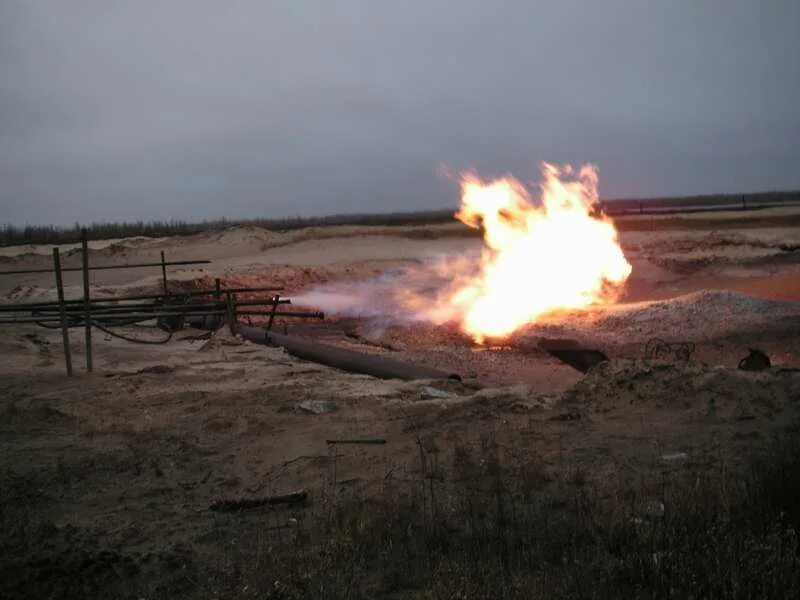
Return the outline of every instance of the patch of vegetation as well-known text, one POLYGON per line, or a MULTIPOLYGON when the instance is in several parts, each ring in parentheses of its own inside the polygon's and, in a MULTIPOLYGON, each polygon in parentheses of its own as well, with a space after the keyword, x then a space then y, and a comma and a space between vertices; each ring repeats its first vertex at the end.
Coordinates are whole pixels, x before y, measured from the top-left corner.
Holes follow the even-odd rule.
POLYGON ((164 554, 144 556, 121 549, 102 549, 102 537, 32 518, 31 502, 50 502, 39 484, 8 472, 1 472, 0 593, 1 597, 118 598, 334 599, 388 598, 460 599, 689 598, 800 598, 800 446, 796 429, 743 471, 734 471, 721 456, 648 471, 607 476, 564 465, 543 464, 531 447, 501 445, 491 435, 470 446, 456 445, 450 453, 441 452, 421 438, 415 467, 390 471, 378 493, 352 496, 330 472, 324 490, 308 508, 229 515, 212 544, 216 559, 198 547, 176 547, 164 554))
POLYGON ((420 447, 420 469, 416 475, 387 480, 380 497, 344 500, 328 495, 322 511, 296 533, 256 537, 242 545, 244 552, 232 560, 233 569, 224 570, 203 586, 208 597, 293 599, 320 598, 415 598, 438 599, 519 598, 800 598, 800 445, 795 439, 777 444, 744 475, 732 473, 724 462, 665 469, 652 481, 640 479, 603 484, 580 469, 552 471, 528 452, 503 448, 489 438, 476 448, 457 447, 447 460, 420 447))

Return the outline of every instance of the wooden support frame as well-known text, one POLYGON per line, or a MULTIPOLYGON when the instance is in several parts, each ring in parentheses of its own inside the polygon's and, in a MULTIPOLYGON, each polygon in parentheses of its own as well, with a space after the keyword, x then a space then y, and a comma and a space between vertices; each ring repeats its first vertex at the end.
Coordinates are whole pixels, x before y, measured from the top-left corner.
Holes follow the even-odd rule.
POLYGON ((267 326, 267 331, 271 330, 275 317, 277 313, 277 308, 280 302, 280 297, 277 293, 273 298, 272 308, 271 312, 267 326))
POLYGON ((167 276, 166 271, 166 265, 165 254, 163 250, 160 253, 161 260, 162 280, 163 292, 165 297, 169 295, 168 288, 167 276))
POLYGON ((65 363, 67 375, 72 377, 73 373, 70 348, 69 334, 67 322, 66 310, 64 302, 64 294, 60 260, 59 248, 54 246, 53 251, 54 268, 59 306, 59 308, 65 363))
POLYGON ((93 371, 91 321, 91 307, 90 294, 89 271, 88 242, 87 231, 84 227, 81 232, 82 257, 84 304, 85 332, 86 356, 86 369, 88 373, 93 371))

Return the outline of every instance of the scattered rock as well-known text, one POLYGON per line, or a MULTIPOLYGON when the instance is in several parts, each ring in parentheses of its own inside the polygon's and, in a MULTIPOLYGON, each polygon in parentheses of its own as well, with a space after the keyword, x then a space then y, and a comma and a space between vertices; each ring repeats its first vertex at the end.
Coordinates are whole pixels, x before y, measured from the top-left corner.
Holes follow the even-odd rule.
POLYGON ((534 397, 527 400, 522 400, 515 402, 509 406, 507 410, 511 412, 520 413, 529 412, 533 410, 542 409, 549 410, 551 407, 552 399, 547 397, 534 397))
POLYGON ((163 365, 154 365, 142 368, 135 373, 137 374, 168 374, 174 372, 175 368, 171 366, 161 364, 163 365))
POLYGON ((651 500, 644 503, 641 507, 639 511, 641 515, 649 517, 660 518, 664 516, 665 512, 665 505, 661 501, 651 500))
POLYGON ((47 340, 41 338, 38 334, 34 333, 30 333, 26 334, 23 334, 22 338, 26 338, 36 345, 41 346, 48 345, 51 343, 47 340))
POLYGON ((575 410, 569 410, 555 415, 548 420, 553 421, 575 421, 580 420, 581 416, 579 412, 575 410))
POLYGON ((212 351, 225 346, 240 346, 245 343, 242 338, 231 333, 228 327, 222 327, 213 334, 199 349, 201 351, 212 351))
POLYGON ((420 392, 421 398, 426 399, 447 399, 452 397, 455 395, 453 393, 443 390, 438 389, 430 386, 424 386, 420 392))
POLYGON ((769 357, 761 350, 750 348, 749 351, 749 355, 742 359, 739 363, 738 368, 747 371, 757 371, 769 368, 771 364, 769 357))
POLYGON ((335 402, 331 400, 305 400, 295 405, 295 410, 298 412, 312 414, 322 414, 334 411, 338 408, 335 402))
POLYGON ((665 454, 661 456, 661 460, 665 462, 672 463, 680 462, 684 461, 688 459, 688 454, 684 452, 677 452, 665 454))
POLYGON ((601 351, 594 349, 585 348, 578 341, 571 339, 558 339, 542 338, 539 343, 539 347, 551 355, 568 365, 585 374, 594 367, 601 363, 608 361, 608 357, 601 351))
POLYGON ((530 395, 530 387, 525 384, 519 384, 514 386, 495 388, 485 388, 477 391, 473 396, 476 399, 482 399, 495 401, 506 400, 513 401, 511 400, 523 401, 527 400, 530 395))

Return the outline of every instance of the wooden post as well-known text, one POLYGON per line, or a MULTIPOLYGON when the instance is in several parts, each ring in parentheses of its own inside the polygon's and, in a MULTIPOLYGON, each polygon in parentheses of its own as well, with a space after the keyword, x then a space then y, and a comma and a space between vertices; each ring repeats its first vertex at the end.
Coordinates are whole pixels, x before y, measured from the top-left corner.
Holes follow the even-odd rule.
POLYGON ((166 267, 165 254, 163 250, 160 253, 161 258, 162 278, 163 290, 164 296, 168 296, 168 287, 167 282, 166 267))
MULTIPOLYGON (((215 308, 219 308, 219 305, 221 301, 221 283, 219 278, 215 278, 215 287, 214 292, 215 304, 215 308)), ((221 321, 220 317, 215 317, 219 323, 220 319, 221 321)))
POLYGON ((233 304, 233 300, 230 292, 226 292, 226 296, 227 318, 229 327, 231 334, 235 335, 236 333, 235 314, 233 304))
POLYGON ((67 375, 71 376, 73 375, 67 322, 64 299, 63 285, 59 251, 59 247, 54 247, 53 251, 54 269, 55 273, 60 315, 64 353, 67 375))
POLYGON ((89 275, 88 247, 87 232, 84 227, 81 232, 82 236, 82 261, 84 297, 85 340, 86 344, 86 366, 87 372, 93 372, 93 367, 92 358, 91 319, 89 275))

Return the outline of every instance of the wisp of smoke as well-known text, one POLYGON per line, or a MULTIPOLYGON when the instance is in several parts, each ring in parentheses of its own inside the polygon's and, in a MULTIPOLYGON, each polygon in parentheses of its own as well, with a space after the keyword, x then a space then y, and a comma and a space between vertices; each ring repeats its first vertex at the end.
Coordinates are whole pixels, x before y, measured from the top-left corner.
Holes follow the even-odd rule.
POLYGON ((439 325, 456 319, 458 315, 447 300, 455 289, 478 272, 479 262, 477 252, 455 255, 449 254, 435 256, 419 264, 388 272, 374 279, 351 282, 338 282, 317 286, 292 298, 295 304, 317 308, 332 316, 353 317, 376 319, 390 325, 395 323, 426 322, 439 325))

